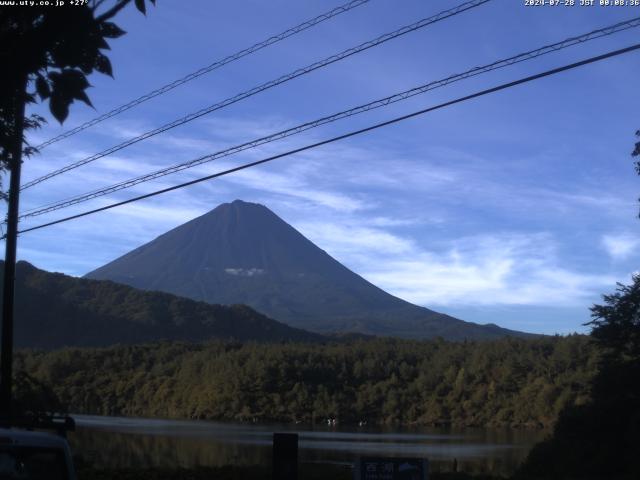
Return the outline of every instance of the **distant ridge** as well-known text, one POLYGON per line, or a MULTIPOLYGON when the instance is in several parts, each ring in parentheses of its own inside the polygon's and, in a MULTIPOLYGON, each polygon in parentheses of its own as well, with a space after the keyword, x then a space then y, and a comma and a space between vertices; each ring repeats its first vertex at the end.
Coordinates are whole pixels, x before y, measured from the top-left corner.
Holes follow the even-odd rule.
MULTIPOLYGON (((327 340, 322 336, 290 327, 269 318, 244 305, 224 306, 207 304, 165 293, 140 291, 131 287, 107 281, 88 280, 40 270, 26 262, 18 262, 16 272, 16 302, 15 345, 21 347, 52 349, 67 346, 91 347, 118 344, 132 344, 163 340, 199 342, 215 339, 242 341, 271 342, 293 341, 300 342, 318 342, 327 340)), ((0 272, 4 270, 4 262, 0 261, 0 272)))
POLYGON ((407 302, 385 292, 342 265, 263 205, 236 200, 222 205, 207 213, 165 233, 154 240, 87 274, 85 278, 110 280, 146 290, 157 290, 215 304, 246 304, 271 317, 296 327, 319 332, 349 332, 417 338, 443 337, 450 340, 498 338, 507 335, 522 336, 526 334, 501 328, 493 324, 481 325, 463 321, 407 302))

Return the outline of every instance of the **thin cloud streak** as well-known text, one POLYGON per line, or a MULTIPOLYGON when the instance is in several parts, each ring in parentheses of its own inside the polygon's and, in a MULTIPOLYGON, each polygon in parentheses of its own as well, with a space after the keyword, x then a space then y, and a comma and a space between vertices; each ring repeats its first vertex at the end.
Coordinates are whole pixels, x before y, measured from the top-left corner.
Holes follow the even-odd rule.
POLYGON ((519 234, 511 235, 492 236, 466 238, 454 243, 450 248, 440 252, 417 250, 385 262, 369 263, 370 267, 362 272, 363 276, 374 283, 385 286, 391 293, 415 303, 433 306, 447 306, 526 305, 537 306, 554 305, 559 307, 584 305, 616 281, 613 276, 574 271, 561 266, 554 252, 553 241, 545 233, 528 237, 519 234))
POLYGON ((605 249, 609 256, 616 260, 623 260, 632 256, 637 253, 640 247, 640 240, 637 235, 634 235, 627 233, 621 234, 608 234, 603 236, 601 240, 604 249, 605 249))

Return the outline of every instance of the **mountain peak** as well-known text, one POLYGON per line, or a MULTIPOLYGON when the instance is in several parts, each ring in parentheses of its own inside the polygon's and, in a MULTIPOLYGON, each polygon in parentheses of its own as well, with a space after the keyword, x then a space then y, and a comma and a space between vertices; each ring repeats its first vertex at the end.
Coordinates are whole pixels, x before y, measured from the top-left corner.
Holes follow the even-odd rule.
POLYGON ((192 222, 199 223, 203 222, 208 223, 215 222, 217 228, 226 224, 236 224, 241 222, 245 224, 249 223, 282 222, 280 218, 268 208, 262 204, 249 202, 237 199, 232 202, 224 203, 217 206, 217 207, 185 224, 186 225, 192 222))
POLYGON ((232 200, 231 205, 240 206, 238 207, 249 206, 258 206, 264 208, 268 208, 264 206, 264 205, 252 202, 248 202, 240 199, 237 199, 233 201, 232 200))
POLYGON ((252 202, 249 202, 239 199, 234 200, 234 201, 221 204, 209 212, 210 213, 214 212, 219 209, 222 210, 231 208, 236 210, 253 209, 257 208, 266 210, 271 211, 267 207, 261 204, 252 202))
POLYGON ((481 338, 502 336, 509 331, 469 323, 408 303, 376 287, 332 258, 265 206, 240 200, 220 205, 211 211, 172 230, 87 275, 94 279, 106 279, 147 290, 158 290, 210 303, 233 304, 246 304, 271 317, 297 327, 323 332, 350 331, 372 334, 414 337, 481 338))

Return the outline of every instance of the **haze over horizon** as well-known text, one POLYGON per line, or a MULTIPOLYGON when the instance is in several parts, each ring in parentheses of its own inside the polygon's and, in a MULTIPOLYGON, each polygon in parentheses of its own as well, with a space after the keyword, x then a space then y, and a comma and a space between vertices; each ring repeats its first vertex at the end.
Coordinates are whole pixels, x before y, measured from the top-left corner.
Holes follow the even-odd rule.
MULTIPOLYGON (((537 333, 586 332, 590 305, 615 289, 615 282, 627 282, 639 263, 638 181, 630 158, 640 101, 635 92, 640 66, 636 53, 443 110, 393 127, 153 199, 21 236, 18 256, 40 268, 80 276, 183 223, 235 198, 263 204, 347 267, 393 295, 464 320, 537 333)), ((411 34, 257 96, 25 192, 20 207, 25 210, 211 152, 439 78, 629 18, 631 9, 527 9, 509 2, 493 2, 455 18, 411 34), (502 29, 491 27, 502 19, 502 29)), ((242 4, 218 4, 219 15, 204 0, 183 5, 165 3, 144 16, 125 11, 119 23, 129 33, 112 44, 115 79, 93 76, 90 96, 97 111, 75 103, 63 128, 53 121, 28 137, 34 145, 149 90, 331 8, 326 3, 252 2, 253 16, 244 16, 242 4), (188 41, 180 32, 188 28, 193 34, 188 41)), ((392 2, 376 1, 202 78, 86 132, 53 145, 24 162, 24 182, 197 109, 366 40, 452 6, 449 2, 410 1, 400 10, 392 2)), ((503 82, 635 43, 638 31, 633 30, 450 86, 384 109, 153 182, 90 203, 91 208, 174 184, 332 136, 503 82)), ((26 222, 27 227, 62 216, 60 212, 26 222)), ((31 111, 50 115, 39 105, 31 111)), ((87 204, 63 212, 81 212, 87 204)))

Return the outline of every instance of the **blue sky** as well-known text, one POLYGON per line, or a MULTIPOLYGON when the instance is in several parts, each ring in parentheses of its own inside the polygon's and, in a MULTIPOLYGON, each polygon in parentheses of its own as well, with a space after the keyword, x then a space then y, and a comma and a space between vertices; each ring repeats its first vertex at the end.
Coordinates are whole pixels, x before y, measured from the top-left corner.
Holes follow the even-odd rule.
MULTIPOLYGON (((586 332, 590 305, 615 288, 616 281, 627 282, 639 263, 638 181, 630 155, 638 127, 640 54, 634 53, 455 106, 378 131, 183 190, 21 236, 18 256, 44 269, 80 276, 200 214, 236 198, 264 204, 348 267, 384 289, 407 300, 471 321, 542 333, 586 332)), ((556 41, 640 15, 640 7, 524 7, 524 1, 495 0, 483 6, 405 36, 244 101, 26 191, 21 201, 24 210, 206 154, 303 122, 556 41)), ((131 7, 117 21, 129 34, 111 43, 115 78, 92 76, 90 95, 96 111, 77 103, 62 128, 54 120, 30 137, 35 144, 205 65, 332 8, 341 2, 284 0, 221 2, 164 0, 144 18, 131 7)), ((80 134, 49 147, 23 165, 25 181, 315 61, 460 3, 451 1, 372 0, 368 4, 199 79, 80 134)), ((638 42, 640 29, 634 29, 418 96, 413 99, 131 189, 63 211, 69 214, 187 180, 345 132, 517 78, 638 42)), ((61 217, 59 212, 24 222, 23 228, 61 217)), ((31 111, 47 112, 39 105, 31 111)))

